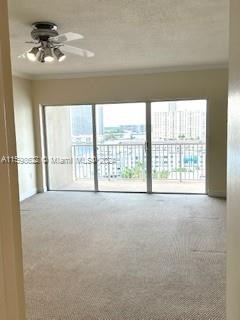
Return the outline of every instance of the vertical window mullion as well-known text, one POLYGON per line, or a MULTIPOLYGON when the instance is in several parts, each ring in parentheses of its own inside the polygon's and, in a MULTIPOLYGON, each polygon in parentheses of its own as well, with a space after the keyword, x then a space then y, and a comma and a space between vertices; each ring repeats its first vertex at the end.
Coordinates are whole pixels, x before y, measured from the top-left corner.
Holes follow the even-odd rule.
POLYGON ((94 103, 92 106, 92 125, 93 143, 93 147, 94 165, 94 189, 96 192, 99 191, 98 184, 98 163, 97 152, 97 148, 96 123, 96 106, 94 103))
POLYGON ((147 166, 146 164, 147 170, 147 193, 152 193, 152 149, 151 130, 151 104, 152 103, 148 102, 146 104, 146 152, 147 166))

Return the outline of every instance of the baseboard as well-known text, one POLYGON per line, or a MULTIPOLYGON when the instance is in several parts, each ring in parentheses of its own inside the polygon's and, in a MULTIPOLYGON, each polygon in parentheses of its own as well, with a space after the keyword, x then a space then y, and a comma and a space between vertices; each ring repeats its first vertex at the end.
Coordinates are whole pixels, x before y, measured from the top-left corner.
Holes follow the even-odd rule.
POLYGON ((22 201, 36 194, 37 192, 37 188, 35 188, 33 189, 28 191, 24 193, 20 194, 20 201, 22 201))
POLYGON ((226 198, 226 192, 222 191, 209 191, 208 194, 208 196, 212 197, 221 198, 226 198))

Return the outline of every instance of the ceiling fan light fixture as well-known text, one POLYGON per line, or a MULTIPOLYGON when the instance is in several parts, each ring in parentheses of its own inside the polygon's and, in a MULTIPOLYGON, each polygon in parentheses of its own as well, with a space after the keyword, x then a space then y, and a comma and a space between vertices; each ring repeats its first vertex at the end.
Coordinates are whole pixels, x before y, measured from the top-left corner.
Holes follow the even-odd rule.
POLYGON ((66 55, 58 48, 54 48, 54 53, 58 61, 61 62, 65 60, 66 59, 66 55))
POLYGON ((54 60, 54 59, 51 48, 49 46, 45 48, 44 49, 44 61, 47 62, 53 62, 54 60))
POLYGON ((42 50, 40 50, 40 53, 38 57, 38 61, 42 63, 46 62, 45 61, 44 56, 44 51, 42 50))
POLYGON ((54 58, 51 56, 47 55, 44 59, 44 61, 49 63, 54 61, 54 58))
POLYGON ((69 53, 83 57, 90 58, 94 56, 94 53, 88 50, 82 49, 74 46, 66 45, 64 43, 75 40, 83 39, 85 37, 83 35, 72 32, 70 32, 59 34, 57 25, 55 23, 46 21, 39 21, 32 24, 32 28, 31 35, 33 41, 25 43, 34 43, 34 47, 28 51, 17 57, 22 58, 26 58, 33 62, 37 61, 43 63, 50 63, 56 61, 61 62, 65 60, 66 56, 65 52, 69 53), (59 49, 64 45, 64 53, 59 49))
POLYGON ((33 47, 32 49, 27 52, 27 57, 30 61, 34 62, 38 59, 37 58, 39 52, 39 48, 37 47, 33 47))

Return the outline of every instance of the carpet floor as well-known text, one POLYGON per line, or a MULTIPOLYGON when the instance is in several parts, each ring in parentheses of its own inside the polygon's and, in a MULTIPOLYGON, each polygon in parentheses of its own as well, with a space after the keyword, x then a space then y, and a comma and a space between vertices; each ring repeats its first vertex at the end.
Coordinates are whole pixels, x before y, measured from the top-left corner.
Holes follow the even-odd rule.
POLYGON ((64 192, 49 192, 35 196, 21 203, 26 303, 28 320, 197 320, 225 320, 225 201, 196 195, 162 195, 64 192))

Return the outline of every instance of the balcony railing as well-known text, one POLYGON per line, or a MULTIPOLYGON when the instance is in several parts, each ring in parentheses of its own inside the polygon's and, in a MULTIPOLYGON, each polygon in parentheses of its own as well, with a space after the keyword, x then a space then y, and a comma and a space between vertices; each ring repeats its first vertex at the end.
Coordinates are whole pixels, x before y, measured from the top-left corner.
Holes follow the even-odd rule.
MULTIPOLYGON (((152 178, 156 180, 173 180, 182 182, 187 181, 203 181, 205 178, 205 171, 206 145, 203 143, 152 143, 152 178)), ((144 144, 99 144, 97 148, 98 179, 108 180, 125 179, 146 179, 146 152, 144 144)), ((94 175, 94 167, 93 146, 89 144, 73 144, 72 151, 74 163, 73 168, 73 174, 74 180, 88 179, 92 179, 94 175)))

